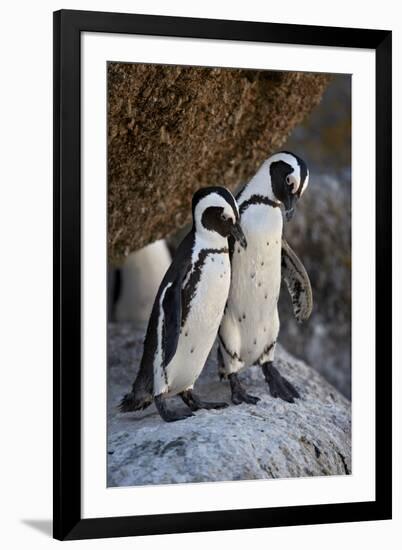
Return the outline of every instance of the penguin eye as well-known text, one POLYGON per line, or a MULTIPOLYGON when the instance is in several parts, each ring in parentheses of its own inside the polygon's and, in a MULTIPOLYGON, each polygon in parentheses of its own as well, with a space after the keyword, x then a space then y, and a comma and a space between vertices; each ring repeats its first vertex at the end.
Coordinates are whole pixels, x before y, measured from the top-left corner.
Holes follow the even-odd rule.
POLYGON ((291 177, 289 174, 286 178, 286 182, 287 184, 290 188, 290 191, 293 195, 296 191, 298 186, 296 179, 297 178, 291 177))
POLYGON ((228 217, 225 213, 223 213, 221 214, 221 218, 223 221, 227 221, 228 217))

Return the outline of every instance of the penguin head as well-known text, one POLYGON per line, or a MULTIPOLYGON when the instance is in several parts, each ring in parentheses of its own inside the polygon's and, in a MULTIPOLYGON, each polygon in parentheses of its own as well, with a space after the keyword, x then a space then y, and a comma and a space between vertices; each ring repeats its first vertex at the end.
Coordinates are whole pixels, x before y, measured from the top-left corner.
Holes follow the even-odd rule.
POLYGON ((240 217, 237 203, 231 192, 222 187, 206 187, 197 191, 193 196, 192 204, 193 224, 195 231, 212 240, 221 239, 225 239, 231 235, 246 249, 247 243, 239 222, 240 217))
POLYGON ((305 163, 302 159, 290 152, 284 151, 271 156, 267 161, 270 179, 269 198, 276 202, 280 202, 283 206, 285 210, 287 220, 290 220, 293 215, 295 206, 298 200, 302 195, 308 186, 309 172, 305 163))

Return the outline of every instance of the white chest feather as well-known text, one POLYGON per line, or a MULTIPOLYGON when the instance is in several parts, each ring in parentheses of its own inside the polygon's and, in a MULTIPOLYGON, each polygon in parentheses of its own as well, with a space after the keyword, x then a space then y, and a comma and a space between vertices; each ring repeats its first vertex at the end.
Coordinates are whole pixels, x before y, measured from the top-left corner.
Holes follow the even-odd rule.
MULTIPOLYGON (((199 269, 199 277, 196 277, 196 283, 185 322, 180 333, 176 354, 166 369, 167 381, 167 387, 163 390, 168 394, 175 394, 185 390, 193 385, 201 372, 217 334, 228 295, 230 283, 230 264, 228 252, 224 253, 208 253, 199 269)), ((191 272, 184 282, 185 286, 191 279, 191 272)), ((193 268, 198 263, 194 261, 193 268)))
POLYGON ((246 362, 252 363, 255 359, 261 355, 265 347, 276 339, 279 329, 277 306, 281 282, 281 258, 282 216, 279 208, 275 208, 265 205, 252 205, 242 214, 241 225, 246 237, 248 245, 245 251, 236 244, 232 260, 232 282, 228 302, 228 306, 222 322, 221 333, 228 348, 239 355, 246 362))

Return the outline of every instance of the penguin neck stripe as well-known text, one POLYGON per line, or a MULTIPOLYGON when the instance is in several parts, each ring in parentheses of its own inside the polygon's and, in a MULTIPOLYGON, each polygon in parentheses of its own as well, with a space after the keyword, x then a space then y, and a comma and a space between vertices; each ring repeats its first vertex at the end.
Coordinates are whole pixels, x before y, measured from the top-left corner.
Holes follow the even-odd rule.
POLYGON ((273 201, 267 197, 262 195, 254 195, 240 205, 239 209, 240 215, 250 206, 260 204, 265 204, 275 208, 281 206, 277 203, 273 201))

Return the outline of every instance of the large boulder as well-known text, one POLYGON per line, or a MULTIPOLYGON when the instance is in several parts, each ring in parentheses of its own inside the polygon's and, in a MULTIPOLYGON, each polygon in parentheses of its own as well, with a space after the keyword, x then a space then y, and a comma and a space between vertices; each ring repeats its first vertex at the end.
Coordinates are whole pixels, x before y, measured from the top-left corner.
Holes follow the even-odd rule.
POLYGON ((253 175, 262 161, 271 153, 281 147, 291 131, 319 101, 330 77, 325 74, 150 65, 148 64, 108 63, 108 244, 109 260, 117 265, 131 252, 168 235, 189 221, 192 193, 201 186, 219 184, 233 189, 253 175))
MULTIPOLYGON (((351 474, 351 413, 350 402, 340 394, 313 369, 288 354, 282 347, 278 347, 277 366, 302 395, 294 404, 272 398, 258 368, 250 368, 242 376, 250 392, 262 398, 257 406, 243 404, 216 411, 201 410, 189 419, 169 424, 162 421, 153 405, 144 411, 125 414, 118 412, 117 406, 123 394, 127 392, 138 369, 144 333, 127 324, 109 324, 108 416, 108 486, 128 486, 150 484, 280 478, 351 474)), ((218 381, 216 366, 216 350, 213 350, 196 387, 199 394, 207 399, 231 401, 228 383, 218 381)), ((174 398, 170 400, 170 406, 183 407, 181 400, 174 398)))
POLYGON ((324 174, 312 177, 311 185, 298 206, 297 211, 291 222, 285 226, 286 238, 302 260, 310 278, 313 290, 314 306, 310 319, 301 325, 296 322, 287 290, 283 288, 280 296, 279 309, 281 324, 280 339, 289 351, 306 361, 320 372, 331 383, 347 397, 351 398, 351 205, 349 191, 339 180, 324 174))
POLYGON ((310 169, 310 185, 296 209, 296 213, 290 223, 285 224, 285 236, 303 261, 311 280, 314 298, 314 306, 312 315, 308 322, 300 325, 295 320, 286 290, 281 293, 279 313, 281 322, 280 340, 289 351, 315 368, 331 383, 347 397, 351 397, 351 270, 352 266, 351 249, 351 75, 335 75, 324 94, 321 103, 304 122, 295 129, 284 147, 295 152, 305 159, 310 169))

